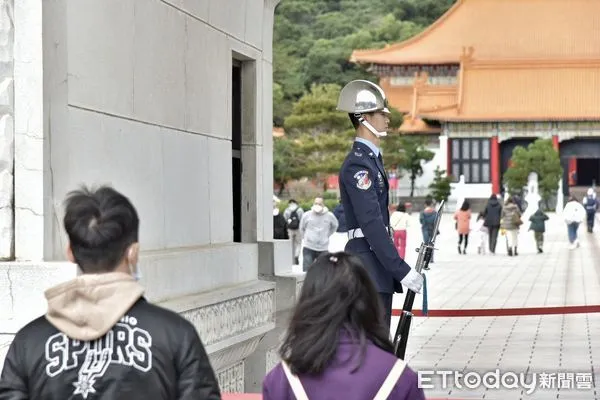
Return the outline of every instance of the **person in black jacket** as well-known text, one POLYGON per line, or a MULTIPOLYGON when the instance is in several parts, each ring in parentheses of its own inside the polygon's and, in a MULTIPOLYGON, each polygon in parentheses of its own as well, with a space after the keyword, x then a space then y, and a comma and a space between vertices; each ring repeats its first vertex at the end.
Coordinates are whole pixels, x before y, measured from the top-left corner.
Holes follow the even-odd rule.
POLYGON ((0 400, 42 399, 47 400, 82 399, 86 400, 189 399, 221 399, 220 389, 206 352, 194 326, 176 313, 148 303, 143 297, 144 289, 137 281, 138 241, 139 220, 136 210, 127 198, 110 187, 102 187, 94 191, 86 189, 70 193, 67 199, 64 226, 69 237, 68 259, 78 265, 83 274, 72 280, 49 289, 45 293, 48 303, 48 314, 32 321, 17 333, 9 349, 0 378, 0 400))
POLYGON ((483 213, 484 219, 484 226, 488 228, 489 234, 489 248, 491 253, 495 255, 495 253, 500 226, 501 217, 502 213, 502 206, 498 200, 498 197, 494 194, 492 194, 489 199, 483 213))
POLYGON ((273 239, 285 240, 289 239, 288 231, 287 222, 285 218, 282 214, 279 209, 279 205, 280 201, 276 196, 273 196, 273 239))

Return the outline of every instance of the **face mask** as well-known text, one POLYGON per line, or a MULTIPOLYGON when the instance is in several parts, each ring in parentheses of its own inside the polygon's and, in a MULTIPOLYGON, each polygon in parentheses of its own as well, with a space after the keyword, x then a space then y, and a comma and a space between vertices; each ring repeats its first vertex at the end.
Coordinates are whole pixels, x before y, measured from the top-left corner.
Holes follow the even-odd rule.
POLYGON ((315 211, 317 213, 321 213, 323 210, 323 206, 319 205, 314 205, 313 207, 313 211, 315 211))

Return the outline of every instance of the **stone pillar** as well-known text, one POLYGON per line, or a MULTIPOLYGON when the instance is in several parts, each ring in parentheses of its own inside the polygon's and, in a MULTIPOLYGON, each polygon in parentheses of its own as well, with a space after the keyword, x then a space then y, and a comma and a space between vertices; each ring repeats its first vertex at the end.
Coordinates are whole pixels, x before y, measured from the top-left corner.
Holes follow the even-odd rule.
POLYGON ((14 166, 14 105, 13 56, 14 38, 13 5, 12 0, 1 0, 0 5, 0 260, 11 260, 14 256, 14 166))
POLYGON ((14 15, 15 35, 14 72, 15 97, 14 110, 15 119, 14 138, 14 162, 15 259, 25 261, 44 261, 45 236, 44 231, 44 164, 45 160, 43 122, 43 73, 42 28, 42 0, 19 0, 15 2, 14 15))

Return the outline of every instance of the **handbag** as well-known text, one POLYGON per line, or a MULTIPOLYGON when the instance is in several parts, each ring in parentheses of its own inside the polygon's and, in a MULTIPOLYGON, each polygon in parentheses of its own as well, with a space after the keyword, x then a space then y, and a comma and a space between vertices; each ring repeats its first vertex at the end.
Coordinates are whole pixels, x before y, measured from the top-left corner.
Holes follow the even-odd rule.
POLYGON ((512 218, 512 221, 515 226, 519 227, 523 223, 520 216, 516 213, 515 213, 512 218))
MULTIPOLYGON (((382 385, 373 400, 386 400, 394 388, 398 380, 406 367, 406 363, 402 360, 398 359, 391 369, 382 385)), ((286 363, 282 361, 282 366, 292 390, 297 400, 309 400, 309 399, 298 377, 293 374, 286 363)))

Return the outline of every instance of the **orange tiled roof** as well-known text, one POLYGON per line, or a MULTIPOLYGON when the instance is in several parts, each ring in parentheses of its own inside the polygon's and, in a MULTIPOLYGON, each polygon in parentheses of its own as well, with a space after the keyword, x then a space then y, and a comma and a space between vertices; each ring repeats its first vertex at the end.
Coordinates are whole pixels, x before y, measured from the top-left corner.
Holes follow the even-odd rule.
POLYGON ((412 95, 414 90, 412 86, 394 86, 390 84, 389 78, 384 78, 380 80, 379 84, 382 89, 385 93, 389 104, 390 105, 399 111, 404 113, 410 111, 412 102, 412 95))
POLYGON ((408 40, 377 50, 355 50, 350 59, 355 62, 393 65, 412 64, 458 64, 462 46, 471 46, 475 48, 480 59, 569 59, 600 58, 600 0, 458 0, 456 4, 432 25, 420 34, 408 40))
POLYGON ((399 128, 399 132, 403 134, 437 134, 441 133, 441 128, 432 126, 430 125, 420 118, 414 118, 409 115, 405 115, 403 123, 399 128))
POLYGON ((529 61, 466 61, 461 64, 462 75, 454 89, 444 91, 437 87, 417 81, 415 87, 417 95, 411 114, 423 118, 447 121, 555 120, 600 120, 600 58, 596 61, 583 60, 566 62, 533 60, 529 61))

